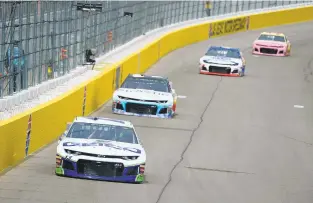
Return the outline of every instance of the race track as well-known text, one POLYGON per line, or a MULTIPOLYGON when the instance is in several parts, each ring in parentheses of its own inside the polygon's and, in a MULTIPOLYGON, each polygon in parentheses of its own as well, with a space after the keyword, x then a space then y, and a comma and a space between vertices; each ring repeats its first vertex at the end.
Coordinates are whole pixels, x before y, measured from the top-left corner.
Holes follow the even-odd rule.
POLYGON ((177 93, 186 97, 178 101, 177 115, 173 120, 141 118, 126 116, 112 115, 110 103, 106 105, 94 115, 131 120, 135 125, 147 152, 147 182, 143 184, 127 184, 65 178, 54 176, 56 144, 51 145, 22 164, 0 178, 0 203, 45 203, 49 202, 58 203, 126 203, 206 203, 313 203, 313 77, 313 22, 265 29, 267 31, 277 31, 286 33, 292 43, 292 56, 287 58, 267 57, 255 57, 250 54, 252 43, 261 30, 227 36, 192 45, 169 54, 150 69, 148 74, 166 75, 172 80, 177 93), (198 61, 210 44, 240 47, 245 55, 247 62, 246 76, 242 78, 233 78, 202 75, 198 75, 198 61), (294 105, 301 105, 305 108, 295 108, 294 105))

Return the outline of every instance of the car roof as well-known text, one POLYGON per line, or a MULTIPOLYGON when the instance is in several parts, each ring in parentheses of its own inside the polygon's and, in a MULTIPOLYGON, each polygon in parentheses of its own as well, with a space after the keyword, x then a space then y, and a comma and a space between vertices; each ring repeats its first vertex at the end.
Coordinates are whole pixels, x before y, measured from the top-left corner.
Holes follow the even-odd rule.
POLYGON ((76 117, 73 123, 84 123, 101 124, 117 126, 120 126, 133 128, 134 127, 132 123, 129 121, 115 119, 102 117, 76 117))
POLYGON ((168 78, 166 77, 154 75, 150 75, 138 74, 129 74, 129 77, 138 78, 149 78, 153 79, 151 78, 155 79, 168 80, 168 78))
POLYGON ((240 52, 240 49, 238 48, 229 47, 225 46, 210 46, 209 49, 213 49, 211 48, 218 49, 224 49, 238 51, 240 52))
POLYGON ((267 35, 280 36, 284 36, 286 35, 282 33, 272 32, 262 32, 261 35, 267 35))

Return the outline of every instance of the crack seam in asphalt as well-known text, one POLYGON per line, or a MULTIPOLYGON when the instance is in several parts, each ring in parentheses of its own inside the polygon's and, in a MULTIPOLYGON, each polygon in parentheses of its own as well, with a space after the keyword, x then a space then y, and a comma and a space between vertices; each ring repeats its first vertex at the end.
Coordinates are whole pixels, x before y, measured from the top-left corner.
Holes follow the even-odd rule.
POLYGON ((288 136, 280 133, 279 135, 282 137, 283 137, 287 139, 293 140, 293 141, 307 145, 312 146, 313 144, 305 141, 301 140, 291 137, 288 136))
POLYGON ((218 172, 227 173, 242 174, 254 175, 255 173, 246 172, 242 171, 224 170, 219 169, 207 168, 193 167, 187 166, 185 168, 197 170, 206 171, 218 172))
MULTIPOLYGON (((272 132, 278 136, 283 138, 287 139, 300 143, 307 145, 310 147, 312 147, 313 145, 313 143, 307 142, 306 141, 291 137, 284 134, 280 132, 278 132, 270 131, 272 132)), ((253 127, 256 127, 262 129, 267 129, 263 127, 262 126, 254 125, 253 125, 253 127)))
POLYGON ((303 72, 304 70, 304 80, 309 83, 310 83, 310 81, 309 76, 313 74, 311 67, 312 61, 313 63, 313 58, 311 58, 307 64, 307 66, 308 67, 304 68, 303 72), (306 72, 307 71, 309 72, 306 72))
POLYGON ((165 190, 172 180, 172 175, 175 170, 180 163, 184 160, 184 155, 186 151, 187 151, 193 140, 195 133, 200 127, 203 121, 203 117, 209 107, 215 96, 215 94, 219 88, 219 86, 222 81, 222 77, 220 77, 220 79, 217 83, 216 87, 212 94, 210 99, 200 117, 200 121, 195 129, 193 129, 188 143, 182 152, 180 156, 180 160, 175 164, 171 171, 169 175, 169 178, 167 182, 162 189, 160 193, 156 202, 157 203, 161 200, 162 195, 163 195, 165 190))

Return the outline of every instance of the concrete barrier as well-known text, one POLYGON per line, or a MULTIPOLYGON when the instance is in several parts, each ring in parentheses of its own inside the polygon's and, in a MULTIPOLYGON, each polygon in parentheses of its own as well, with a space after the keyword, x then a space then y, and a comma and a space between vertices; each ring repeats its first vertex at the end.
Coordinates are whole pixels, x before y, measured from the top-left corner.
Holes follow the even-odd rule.
POLYGON ((109 66, 101 74, 77 87, 71 91, 61 96, 35 108, 7 120, 0 122, 0 172, 17 164, 36 151, 57 139, 66 127, 66 123, 77 116, 88 115, 100 107, 110 99, 114 91, 124 80, 129 73, 144 73, 148 68, 170 52, 174 50, 196 42, 203 41, 213 37, 219 37, 225 35, 279 25, 303 22, 313 20, 313 6, 308 6, 301 8, 293 8, 280 11, 270 11, 259 14, 251 14, 243 16, 238 16, 212 22, 207 22, 182 29, 165 35, 140 50, 117 63, 109 66))

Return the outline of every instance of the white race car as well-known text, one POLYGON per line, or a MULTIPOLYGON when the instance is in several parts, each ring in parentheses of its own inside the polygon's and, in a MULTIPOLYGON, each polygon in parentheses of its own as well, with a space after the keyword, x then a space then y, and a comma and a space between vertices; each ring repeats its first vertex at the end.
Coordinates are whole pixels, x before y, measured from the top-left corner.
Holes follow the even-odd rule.
POLYGON ((130 74, 125 80, 119 89, 116 90, 113 95, 112 112, 118 114, 141 116, 149 117, 170 118, 174 116, 176 110, 176 106, 177 96, 174 89, 172 87, 172 83, 166 78, 159 76, 151 76, 136 74, 130 74))
POLYGON ((227 76, 240 77, 244 76, 246 63, 242 53, 238 48, 234 48, 218 46, 211 46, 203 57, 200 58, 199 64, 200 74, 213 75, 227 76))
POLYGON ((91 179, 124 182, 130 182, 141 183, 144 181, 144 177, 146 158, 146 153, 135 130, 133 125, 129 121, 125 121, 106 118, 88 117, 77 117, 73 122, 69 124, 67 129, 64 134, 60 137, 57 148, 56 163, 56 175, 73 177, 91 179))

